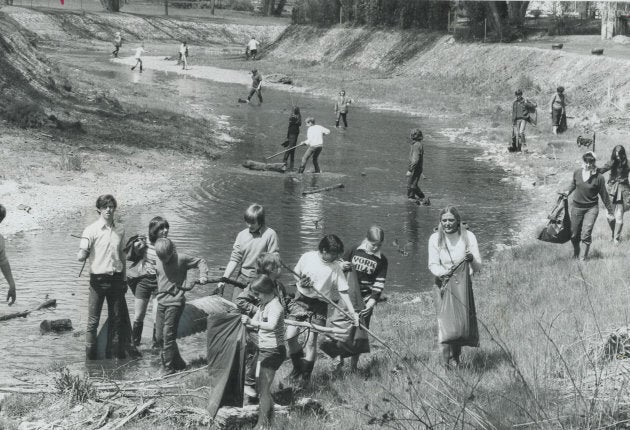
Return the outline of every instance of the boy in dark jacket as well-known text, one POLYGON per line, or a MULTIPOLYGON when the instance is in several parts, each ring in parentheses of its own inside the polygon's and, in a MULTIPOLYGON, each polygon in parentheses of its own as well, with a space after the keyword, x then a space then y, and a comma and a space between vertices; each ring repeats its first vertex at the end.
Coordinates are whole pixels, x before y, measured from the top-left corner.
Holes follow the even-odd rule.
POLYGON ((423 138, 423 135, 421 130, 417 128, 411 130, 410 137, 411 141, 411 145, 408 170, 406 174, 408 178, 407 189, 407 197, 410 199, 424 199, 425 196, 418 185, 418 183, 423 171, 423 155, 424 151, 422 142, 423 138))
POLYGON ((523 97, 523 93, 521 89, 518 89, 515 93, 516 98, 513 103, 512 108, 512 120, 514 132, 518 137, 518 141, 517 148, 513 148, 520 151, 522 145, 526 144, 525 132, 525 128, 530 119, 529 111, 527 108, 526 102, 523 97))

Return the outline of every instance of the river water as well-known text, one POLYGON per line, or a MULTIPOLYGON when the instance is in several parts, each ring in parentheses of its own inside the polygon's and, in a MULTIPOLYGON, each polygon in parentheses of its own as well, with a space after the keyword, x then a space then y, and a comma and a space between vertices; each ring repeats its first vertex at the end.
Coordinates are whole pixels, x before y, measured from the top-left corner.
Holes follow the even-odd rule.
MULTIPOLYGON (((401 113, 369 110, 361 105, 360 96, 350 110, 348 130, 334 128, 333 101, 299 94, 264 89, 264 103, 238 104, 235 100, 246 95, 246 86, 183 77, 149 70, 140 76, 116 65, 105 64, 101 75, 105 79, 130 79, 140 86, 170 87, 178 97, 190 100, 191 110, 202 115, 205 109, 220 112, 235 130, 231 133, 238 141, 206 171, 201 184, 192 184, 179 195, 158 205, 128 207, 120 200, 118 216, 129 234, 146 231, 149 220, 157 214, 166 217, 172 226, 170 236, 181 251, 206 257, 213 275, 220 275, 227 262, 236 233, 245 227, 242 218, 243 211, 252 201, 265 205, 268 226, 278 231, 282 259, 292 266, 305 251, 315 250, 323 234, 333 233, 339 235, 346 246, 358 244, 369 226, 376 223, 384 228, 386 236, 383 252, 390 259, 386 292, 427 290, 433 280, 427 268, 427 241, 437 223, 439 209, 449 204, 456 205, 472 231, 478 236, 482 257, 489 258, 499 244, 511 244, 513 233, 509 228, 519 223, 518 207, 524 203, 515 181, 506 180, 508 174, 494 165, 473 159, 482 153, 481 149, 448 139, 440 133, 441 129, 461 126, 458 121, 411 117, 401 113), (330 128, 320 160, 322 174, 287 174, 248 171, 239 164, 247 159, 263 161, 265 156, 281 150, 292 104, 300 106, 303 118, 313 115, 318 123, 330 128), (407 200, 405 174, 409 149, 408 134, 412 127, 420 127, 425 135, 425 179, 420 185, 431 200, 431 206, 419 206, 407 200), (345 188, 302 197, 302 192, 312 187, 323 187, 343 182, 345 188)), ((70 237, 96 218, 93 208, 85 208, 85 218, 65 221, 57 230, 23 233, 10 238, 8 249, 18 288, 17 310, 34 308, 47 295, 58 300, 58 309, 37 312, 28 317, 4 322, 0 325, 0 347, 5 352, 0 370, 0 380, 61 363, 83 369, 84 333, 87 316, 88 279, 86 270, 81 278, 77 277, 80 267, 76 260, 77 240, 70 237), (39 323, 46 318, 71 318, 75 333, 40 336, 39 323)), ((122 375, 140 377, 153 374, 158 358, 147 353, 140 362, 124 365, 122 375)), ((205 355, 205 336, 199 335, 181 341, 182 354, 188 360, 205 355)), ((210 288, 201 288, 189 294, 191 298, 205 294, 210 288)), ((106 363, 98 363, 89 370, 98 373, 106 363)), ((133 299, 128 292, 129 306, 133 310, 133 299)), ((150 324, 145 329, 145 339, 150 333, 150 324)), ((300 138, 305 138, 306 130, 304 126, 300 138)))

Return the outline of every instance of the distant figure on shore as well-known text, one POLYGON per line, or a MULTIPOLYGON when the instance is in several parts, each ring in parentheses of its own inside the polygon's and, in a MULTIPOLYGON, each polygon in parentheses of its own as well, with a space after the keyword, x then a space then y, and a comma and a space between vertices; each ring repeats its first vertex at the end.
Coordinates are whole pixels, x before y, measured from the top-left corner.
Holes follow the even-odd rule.
POLYGON ((344 128, 348 126, 347 122, 348 104, 352 103, 352 99, 346 96, 345 90, 342 89, 339 93, 339 95, 336 100, 335 105, 335 110, 336 120, 335 127, 338 128, 339 126, 340 119, 343 120, 344 128))
POLYGON ((96 336, 103 304, 106 299, 107 303, 110 325, 110 330, 113 330, 112 341, 115 357, 124 358, 124 340, 121 335, 122 311, 123 307, 121 303, 124 299, 125 287, 125 260, 124 243, 125 230, 122 225, 114 221, 114 216, 117 206, 116 200, 111 194, 99 196, 96 202, 96 208, 100 217, 82 232, 77 259, 82 262, 89 258, 90 281, 88 317, 86 332, 86 360, 93 360, 97 359, 97 347, 96 336))
POLYGON ((472 291, 472 282, 469 276, 477 272, 481 269, 482 262, 476 237, 461 221, 460 215, 455 207, 449 206, 441 210, 437 232, 433 233, 430 237, 428 247, 428 268, 435 277, 435 305, 438 315, 438 342, 440 346, 442 363, 447 369, 459 366, 462 346, 468 346, 479 347, 479 341, 474 302, 472 291), (466 321, 455 321, 448 319, 448 315, 467 315, 466 321), (446 306, 452 306, 453 312, 440 312, 446 306), (451 278, 456 278, 456 282, 448 285, 451 278), (462 301, 467 295, 469 300, 462 301))
POLYGON ((599 212, 599 195, 608 212, 607 219, 610 223, 614 218, 613 209, 606 186, 605 180, 602 174, 597 171, 595 154, 590 151, 583 154, 583 164, 582 168, 575 170, 570 185, 566 191, 562 193, 566 198, 575 191, 571 204, 570 212, 571 226, 571 240, 574 250, 573 258, 587 259, 592 241, 592 231, 599 212), (582 253, 580 256, 580 241, 582 245, 582 253))
POLYGON ((262 91, 262 83, 263 79, 261 74, 259 73, 257 69, 252 69, 251 73, 252 75, 252 85, 249 94, 247 98, 247 102, 248 104, 255 93, 258 97, 260 105, 263 103, 263 99, 261 91, 262 91))
POLYGON ((119 51, 122 46, 122 37, 120 32, 116 32, 115 34, 114 41, 114 45, 115 49, 112 53, 115 58, 117 58, 119 51))
POLYGON ((408 168, 406 175, 408 179, 407 184, 407 196, 409 199, 420 200, 425 198, 425 194, 421 190, 418 183, 423 171, 423 160, 424 150, 422 142, 423 138, 423 134, 419 127, 411 130, 410 134, 411 144, 408 168))
POLYGON ((556 93, 552 98, 550 102, 550 112, 552 120, 552 131, 554 135, 564 132, 567 128, 566 113, 566 106, 568 103, 566 96, 564 93, 565 90, 563 86, 559 86, 556 93))
POLYGON ((598 169, 598 173, 604 173, 610 170, 610 175, 607 184, 608 193, 613 206, 614 219, 608 220, 612 233, 612 239, 615 244, 619 244, 620 239, 623 226, 623 219, 624 213, 630 209, 630 185, 628 177, 630 172, 628 161, 625 149, 622 145, 616 145, 612 152, 611 158, 602 168, 598 169))
MULTIPOLYGON (((299 107, 295 106, 291 115, 290 115, 288 128, 287 133, 287 146, 289 149, 293 148, 297 145, 297 141, 302 123, 301 113, 299 107)), ((285 152, 283 159, 283 163, 288 167, 288 170, 293 170, 294 166, 294 159, 295 149, 285 152)))
POLYGON ((302 158, 300 167, 297 173, 303 173, 310 157, 312 156, 313 158, 314 173, 320 173, 321 171, 318 163, 318 159, 323 149, 323 135, 329 135, 330 130, 319 125, 315 125, 315 119, 311 117, 306 119, 306 125, 308 126, 307 135, 307 140, 303 141, 302 143, 307 145, 307 149, 302 158))
MULTIPOLYGON (((7 301, 10 306, 15 302, 16 298, 16 288, 9 261, 6 255, 5 248, 5 242, 4 237, 0 234, 0 269, 7 282, 9 287, 7 295, 7 301)), ((6 208, 0 204, 0 224, 6 216, 6 208)))
POLYGON ((252 36, 246 46, 246 59, 247 57, 248 61, 251 56, 252 60, 256 60, 256 54, 257 56, 259 42, 256 40, 254 36, 252 36))
POLYGON ((189 51, 188 50, 187 42, 183 41, 179 49, 179 59, 177 65, 182 64, 182 70, 187 70, 188 66, 187 60, 189 51))
POLYGON ((136 47, 135 54, 136 64, 131 67, 132 72, 139 64, 139 71, 141 74, 143 70, 142 55, 142 54, 146 52, 144 48, 144 43, 142 43, 137 49, 136 47))
POLYGON ((523 91, 519 88, 515 93, 516 98, 513 103, 512 108, 512 121, 514 133, 517 137, 517 148, 511 148, 515 151, 521 151, 522 146, 526 144, 526 140, 525 131, 527 123, 532 123, 531 112, 531 108, 535 109, 534 104, 523 98, 523 91))

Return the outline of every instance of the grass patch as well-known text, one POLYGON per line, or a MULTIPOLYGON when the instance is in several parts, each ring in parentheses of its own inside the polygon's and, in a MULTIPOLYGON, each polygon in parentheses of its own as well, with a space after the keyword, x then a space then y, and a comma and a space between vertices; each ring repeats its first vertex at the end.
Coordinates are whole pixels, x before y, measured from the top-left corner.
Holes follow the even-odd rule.
MULTIPOLYGON (((12 418, 21 418, 25 417, 30 413, 39 409, 44 402, 45 402, 46 396, 42 394, 28 395, 20 395, 12 394, 4 398, 0 403, 0 409, 5 416, 12 418)), ((7 428, 2 426, 2 421, 0 421, 0 428, 7 428)))
POLYGON ((71 403, 83 403, 89 400, 97 398, 97 391, 87 375, 75 375, 71 374, 68 368, 64 368, 59 371, 58 376, 54 378, 54 385, 59 394, 65 395, 69 397, 71 403))
POLYGON ((59 166, 60 170, 65 171, 73 171, 80 172, 84 170, 83 163, 83 159, 80 155, 73 152, 65 148, 62 148, 59 161, 59 166))

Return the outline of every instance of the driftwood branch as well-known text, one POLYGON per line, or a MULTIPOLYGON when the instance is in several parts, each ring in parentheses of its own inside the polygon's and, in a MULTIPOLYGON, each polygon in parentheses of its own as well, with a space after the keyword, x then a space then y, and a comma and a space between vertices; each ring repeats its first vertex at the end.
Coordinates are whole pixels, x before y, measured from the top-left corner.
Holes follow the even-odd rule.
POLYGON ((345 188, 344 184, 340 183, 338 184, 312 190, 303 191, 302 193, 303 197, 305 195, 311 194, 318 193, 335 189, 345 188))
POLYGON ((13 319, 18 318, 23 318, 28 316, 31 312, 39 310, 56 306, 56 299, 48 299, 39 305, 39 306, 32 310, 22 311, 0 316, 0 321, 4 321, 13 319))
POLYGON ((283 163, 267 163, 259 162, 251 160, 247 160, 242 163, 242 166, 247 168, 251 170, 266 171, 273 171, 281 173, 285 173, 286 169, 286 165, 283 163))
POLYGON ((115 423, 110 423, 112 424, 101 428, 101 430, 116 430, 122 428, 131 420, 137 416, 148 410, 150 407, 154 405, 155 401, 156 400, 152 399, 143 404, 137 408, 130 414, 115 423))

